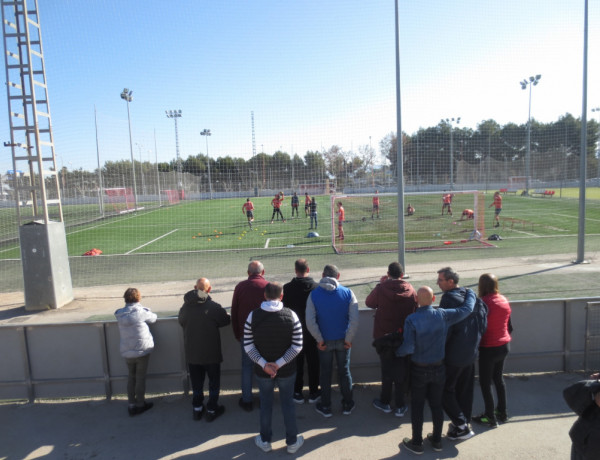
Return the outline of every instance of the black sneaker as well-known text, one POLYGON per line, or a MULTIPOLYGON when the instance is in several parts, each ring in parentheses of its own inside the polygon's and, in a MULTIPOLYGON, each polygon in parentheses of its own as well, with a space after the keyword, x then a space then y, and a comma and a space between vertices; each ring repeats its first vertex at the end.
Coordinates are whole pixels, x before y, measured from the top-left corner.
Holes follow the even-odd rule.
POLYGON ((317 402, 320 401, 321 397, 321 390, 317 390, 316 392, 312 393, 309 394, 309 397, 308 402, 312 404, 317 402))
POLYGON ((422 444, 415 444, 412 440, 411 438, 404 438, 402 444, 406 449, 418 455, 419 455, 423 454, 424 450, 422 444))
POLYGON ((490 427, 495 428, 498 426, 497 422, 495 418, 488 417, 488 416, 484 414, 480 414, 482 415, 472 417, 472 420, 481 425, 487 426, 490 427))
POLYGON ((302 393, 294 393, 293 398, 294 402, 297 404, 304 404, 305 401, 302 393))
POLYGON ((202 406, 194 407, 193 408, 193 420, 197 421, 201 419, 204 413, 204 405, 200 405, 202 406))
POLYGON ((470 438, 474 436, 474 432, 470 429, 468 425, 463 429, 461 429, 453 425, 453 426, 448 429, 447 438, 454 441, 457 440, 465 440, 470 438))
POLYGON ((354 401, 350 401, 348 402, 344 402, 342 403, 343 415, 350 415, 354 409, 355 408, 355 404, 354 401))
POLYGON ((509 418, 507 414, 505 413, 503 413, 499 412, 496 408, 495 413, 495 417, 498 422, 504 423, 508 422, 509 418))
POLYGON ((137 415, 137 407, 134 405, 128 407, 128 413, 130 417, 137 415))
POLYGON ((220 416, 225 412, 225 407, 221 405, 219 405, 213 410, 208 410, 207 413, 206 418, 207 422, 211 422, 213 421, 220 416))
POLYGON ((253 409, 253 405, 252 401, 248 402, 246 402, 242 399, 244 398, 240 398, 238 403, 241 408, 247 412, 251 412, 253 409))
POLYGON ((323 417, 328 418, 332 417, 332 412, 330 407, 325 407, 320 403, 316 403, 315 408, 316 412, 322 415, 323 417))
POLYGON ((140 407, 141 406, 136 406, 135 409, 135 413, 132 415, 138 415, 143 413, 148 410, 150 410, 153 406, 153 402, 144 402, 144 405, 140 407))
POLYGON ((442 444, 441 440, 437 441, 436 442, 433 438, 433 434, 429 433, 426 438, 431 445, 433 449, 434 450, 440 452, 438 451, 442 451, 442 444))

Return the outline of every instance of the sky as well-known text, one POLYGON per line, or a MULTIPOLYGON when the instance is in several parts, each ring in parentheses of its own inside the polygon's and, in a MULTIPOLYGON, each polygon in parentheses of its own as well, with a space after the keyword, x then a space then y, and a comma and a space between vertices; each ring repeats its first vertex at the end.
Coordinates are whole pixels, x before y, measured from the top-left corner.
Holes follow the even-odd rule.
MULTIPOLYGON (((278 150, 303 157, 307 150, 318 151, 337 145, 348 152, 370 144, 379 154, 379 142, 396 128, 396 80, 394 0, 298 0, 294 1, 260 0, 38 0, 58 168, 94 170, 99 162, 130 159, 127 103, 119 97, 124 87, 134 91, 130 105, 133 151, 136 160, 167 162, 177 157, 174 120, 166 117, 165 110, 182 110, 182 117, 177 120, 180 157, 207 153, 213 158, 225 156, 251 158, 253 151, 251 112, 254 116, 255 151, 271 154, 278 150), (211 137, 199 136, 202 129, 211 129, 211 137)), ((533 88, 531 116, 541 122, 553 122, 566 113, 582 116, 584 0, 506 0, 500 2, 429 0, 398 0, 402 131, 412 134, 422 127, 436 126, 443 118, 461 117, 460 127, 476 128, 482 120, 493 119, 502 124, 527 122, 529 95, 518 83, 531 75, 542 74, 541 82, 533 88)), ((590 1, 589 12, 587 117, 595 116, 589 109, 600 106, 600 1, 590 1)), ((0 94, 0 127, 5 142, 10 139, 6 93, 0 94)), ((0 172, 12 169, 11 150, 4 147, 0 156, 0 172)))

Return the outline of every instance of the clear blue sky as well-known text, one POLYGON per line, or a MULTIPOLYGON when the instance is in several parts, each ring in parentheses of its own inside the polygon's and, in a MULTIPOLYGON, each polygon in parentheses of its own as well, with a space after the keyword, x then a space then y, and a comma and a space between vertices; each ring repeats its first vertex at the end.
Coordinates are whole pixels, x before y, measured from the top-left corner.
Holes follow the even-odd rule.
MULTIPOLYGON (((336 145, 354 151, 370 142, 377 152, 380 139, 396 129, 394 15, 394 0, 299 1, 249 0, 38 0, 41 19, 58 167, 93 169, 96 164, 94 105, 97 110, 101 162, 130 158, 126 104, 119 96, 125 86, 133 90, 131 113, 135 159, 169 161, 175 157, 174 122, 165 116, 165 110, 181 108, 183 115, 178 121, 181 157, 206 152, 206 139, 198 134, 207 127, 213 131, 207 145, 211 156, 251 157, 252 151, 251 110, 255 118, 256 149, 271 154, 278 150, 299 154, 336 145)), ((474 128, 482 120, 492 118, 502 124, 527 122, 528 94, 520 89, 519 81, 533 74, 543 74, 540 84, 533 89, 532 117, 544 122, 553 121, 566 112, 582 116, 583 0, 506 0, 502 2, 427 0, 412 1, 400 0, 400 31, 403 131, 410 133, 438 123, 441 118, 461 116, 461 125, 474 128)), ((589 13, 589 41, 588 108, 600 106, 600 2, 591 2, 589 13)), ((4 141, 9 140, 5 92, 0 95, 0 124, 4 141)), ((0 158, 0 172, 12 168, 10 150, 5 147, 0 158)))

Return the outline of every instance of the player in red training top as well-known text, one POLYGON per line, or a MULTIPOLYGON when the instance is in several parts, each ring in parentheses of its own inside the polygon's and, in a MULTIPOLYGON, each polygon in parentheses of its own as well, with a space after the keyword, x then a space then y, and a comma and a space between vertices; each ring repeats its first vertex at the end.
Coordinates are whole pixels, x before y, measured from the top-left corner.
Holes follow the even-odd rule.
POLYGON ((250 199, 251 198, 247 198, 246 204, 245 202, 242 207, 242 211, 247 217, 249 227, 252 229, 252 223, 254 219, 253 210, 254 210, 254 206, 250 199))
POLYGON ((375 195, 372 199, 372 215, 371 217, 373 220, 375 212, 377 214, 377 218, 380 218, 379 213, 379 209, 380 203, 378 194, 378 190, 376 190, 375 195))
POLYGON ((490 207, 494 206, 495 208, 495 214, 494 218, 495 222, 494 227, 499 227, 499 214, 501 213, 502 209, 502 197, 500 194, 500 192, 496 191, 493 198, 493 203, 488 206, 490 207))
POLYGON ((443 202, 442 211, 442 217, 444 214, 444 209, 448 208, 447 209, 447 215, 448 213, 451 217, 452 216, 452 212, 451 205, 454 194, 449 193, 445 193, 442 198, 443 202))
POLYGON ((343 223, 345 219, 345 211, 340 200, 337 204, 338 208, 338 212, 337 210, 338 218, 338 239, 343 240, 344 240, 344 236, 343 223))
POLYGON ((470 209, 464 209, 463 211, 460 219, 461 221, 465 219, 469 220, 470 219, 474 219, 474 211, 470 209))
POLYGON ((308 217, 310 214, 310 209, 311 199, 308 194, 309 193, 305 192, 305 217, 308 217))
POLYGON ((272 224, 276 215, 277 215, 277 220, 279 220, 280 215, 282 220, 285 224, 285 220, 281 212, 281 207, 283 200, 283 195, 281 191, 280 193, 276 195, 274 199, 271 202, 272 208, 273 206, 273 211, 271 223, 272 224))
POLYGON ((411 216, 414 215, 415 211, 415 208, 409 203, 407 207, 406 212, 407 216, 411 216))

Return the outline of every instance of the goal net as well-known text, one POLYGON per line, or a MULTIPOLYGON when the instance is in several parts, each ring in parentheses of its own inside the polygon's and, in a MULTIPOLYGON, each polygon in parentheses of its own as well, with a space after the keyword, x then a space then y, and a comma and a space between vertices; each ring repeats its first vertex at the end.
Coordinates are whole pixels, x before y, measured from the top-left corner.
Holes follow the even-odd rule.
MULTIPOLYGON (((476 191, 459 191, 453 192, 405 193, 404 221, 405 225, 404 243, 406 251, 450 249, 458 249, 492 247, 485 239, 484 193, 476 191)), ((336 253, 394 252, 398 247, 398 201, 396 193, 380 193, 376 194, 331 195, 331 240, 336 253), (341 202, 344 209, 345 219, 342 225, 342 235, 340 234, 338 204, 341 202)))
POLYGON ((131 188, 108 188, 104 190, 108 199, 108 203, 112 206, 115 213, 123 213, 130 212, 135 210, 135 202, 133 193, 131 188))

